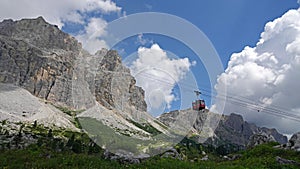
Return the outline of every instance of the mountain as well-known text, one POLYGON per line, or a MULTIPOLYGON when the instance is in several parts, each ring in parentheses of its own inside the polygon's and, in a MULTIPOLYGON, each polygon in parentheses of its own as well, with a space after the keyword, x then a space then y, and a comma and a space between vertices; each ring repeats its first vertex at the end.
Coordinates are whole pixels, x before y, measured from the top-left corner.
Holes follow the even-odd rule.
POLYGON ((46 124, 51 123, 54 125, 61 124, 60 127, 72 128, 75 126, 70 126, 70 115, 63 115, 67 117, 56 115, 55 121, 50 114, 56 112, 60 112, 57 108, 81 111, 80 117, 87 117, 94 118, 122 133, 133 133, 137 137, 151 137, 150 133, 136 126, 134 122, 152 125, 158 130, 162 132, 165 130, 146 112, 147 106, 144 100, 144 91, 139 87, 135 86, 136 81, 130 74, 129 69, 122 65, 121 58, 116 51, 103 49, 92 55, 85 51, 80 43, 73 37, 59 30, 57 26, 49 24, 41 17, 34 19, 23 19, 19 21, 5 20, 0 23, 0 74, 1 92, 4 98, 10 96, 8 100, 3 100, 0 110, 1 113, 0 120, 23 121, 27 121, 31 122, 40 120, 42 115, 46 124), (18 109, 13 108, 13 105, 7 106, 7 102, 16 104, 18 109), (37 107, 43 107, 38 110, 41 115, 37 116, 37 107), (22 95, 22 99, 17 97, 22 95), (27 112, 25 116, 23 112, 27 112), (55 112, 52 112, 49 107, 55 112))
POLYGON ((167 113, 162 114, 158 119, 167 126, 171 126, 179 121, 185 121, 192 116, 195 120, 193 123, 189 136, 193 138, 196 141, 207 145, 211 145, 217 148, 223 148, 227 151, 232 151, 228 149, 234 150, 234 151, 247 148, 248 146, 252 146, 260 141, 262 137, 266 138, 259 144, 267 142, 275 141, 281 144, 287 143, 287 137, 282 135, 275 129, 270 129, 263 127, 259 127, 254 124, 249 123, 243 120, 242 116, 237 114, 223 115, 212 113, 207 110, 201 111, 196 111, 189 109, 188 110, 174 111, 167 113), (187 114, 183 117, 182 114, 187 114))
MULTIPOLYGON (((240 115, 234 114, 227 116, 212 113, 207 110, 203 111, 184 110, 165 113, 156 119, 147 113, 147 107, 144 97, 144 92, 142 88, 135 85, 136 81, 128 69, 123 65, 120 55, 114 50, 101 49, 93 55, 84 50, 79 42, 73 37, 59 30, 57 26, 48 23, 41 17, 34 19, 23 19, 19 21, 5 20, 0 23, 0 122, 10 121, 12 125, 5 125, 5 134, 9 127, 25 122, 29 127, 34 123, 46 125, 48 131, 52 128, 61 129, 68 129, 76 132, 87 131, 90 138, 104 148, 109 149, 114 147, 119 154, 131 154, 127 151, 138 151, 144 153, 155 154, 171 147, 178 143, 186 136, 194 141, 215 147, 230 146, 234 149, 242 149, 262 142, 275 141, 286 144, 287 138, 273 129, 264 128, 245 122, 240 115)), ((21 127, 13 127, 16 132, 21 127)))

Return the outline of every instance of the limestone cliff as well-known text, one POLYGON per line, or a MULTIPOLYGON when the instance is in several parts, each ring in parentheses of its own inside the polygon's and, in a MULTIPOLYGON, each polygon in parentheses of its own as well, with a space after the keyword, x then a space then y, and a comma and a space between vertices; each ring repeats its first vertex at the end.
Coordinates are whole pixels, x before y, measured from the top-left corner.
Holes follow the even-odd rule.
POLYGON ((135 80, 130 74, 129 70, 122 65, 121 58, 116 51, 101 50, 95 56, 91 55, 82 49, 81 44, 73 37, 59 30, 57 26, 48 24, 42 17, 35 19, 24 19, 19 21, 5 20, 0 23, 0 83, 10 83, 24 88, 34 95, 58 105, 65 106, 75 109, 86 109, 92 106, 95 97, 98 102, 108 108, 111 107, 115 108, 120 105, 125 96, 129 98, 128 100, 129 104, 139 110, 146 111, 146 104, 144 100, 144 91, 135 85, 135 80), (113 89, 111 87, 118 87, 113 89))

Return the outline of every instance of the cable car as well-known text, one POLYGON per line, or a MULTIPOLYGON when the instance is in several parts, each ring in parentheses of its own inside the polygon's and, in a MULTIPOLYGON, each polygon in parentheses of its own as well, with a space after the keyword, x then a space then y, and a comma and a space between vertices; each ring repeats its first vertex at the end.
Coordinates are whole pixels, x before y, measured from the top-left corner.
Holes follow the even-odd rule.
POLYGON ((196 100, 193 102, 192 103, 193 110, 196 110, 197 111, 205 109, 205 101, 203 100, 196 100))
MULTIPOLYGON (((192 101, 192 106, 193 110, 200 111, 200 110, 204 110, 206 106, 205 105, 205 101, 203 100, 197 99, 197 101, 196 99, 193 103, 192 101)), ((201 93, 200 91, 199 91, 194 91, 196 94, 198 99, 198 97, 201 93)))

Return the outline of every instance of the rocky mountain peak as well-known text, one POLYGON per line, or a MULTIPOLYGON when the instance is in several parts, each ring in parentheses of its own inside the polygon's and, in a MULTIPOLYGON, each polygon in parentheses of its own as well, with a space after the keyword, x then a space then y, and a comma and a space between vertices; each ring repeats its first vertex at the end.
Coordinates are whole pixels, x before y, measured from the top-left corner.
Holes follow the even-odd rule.
POLYGON ((228 116, 225 116, 225 120, 224 125, 225 125, 236 131, 241 132, 243 129, 244 121, 242 116, 234 113, 232 113, 228 116))
POLYGON ((49 126, 56 126, 68 128, 74 127, 71 122, 74 117, 65 114, 60 110, 67 110, 81 113, 75 117, 82 118, 90 118, 95 119, 110 127, 117 132, 129 135, 134 135, 139 138, 149 139, 151 133, 135 125, 140 119, 145 123, 153 125, 157 129, 163 131, 164 129, 156 123, 154 118, 147 114, 147 106, 144 100, 144 93, 143 89, 137 86, 134 78, 130 73, 129 69, 122 65, 122 60, 117 51, 113 50, 101 49, 94 55, 90 54, 82 48, 80 43, 73 37, 59 30, 57 26, 52 25, 48 23, 41 17, 34 19, 23 19, 19 21, 7 20, 0 22, 0 95, 2 91, 7 96, 14 96, 6 102, 0 99, 0 120, 7 120, 12 121, 45 123, 49 126), (12 86, 11 90, 7 91, 5 86, 12 86), (19 94, 25 96, 17 100, 19 94), (30 99, 35 99, 34 106, 30 99), (13 104, 19 109, 14 109, 13 104), (38 109, 37 113, 34 108, 38 109))
POLYGON ((130 71, 122 65, 122 60, 117 51, 104 49, 99 50, 96 55, 92 55, 82 49, 81 44, 73 37, 61 31, 57 26, 48 23, 41 17, 34 19, 23 19, 18 21, 6 20, 0 23, 0 82, 14 84, 24 88, 37 97, 50 101, 56 104, 74 109, 85 109, 93 104, 93 96, 100 103, 106 107, 114 107, 118 104, 122 104, 123 97, 129 97, 131 106, 139 107, 140 110, 146 110, 144 98, 144 91, 140 88, 136 87, 134 78, 130 75, 130 71), (118 90, 113 90, 114 85, 118 90))
MULTIPOLYGON (((103 58, 100 64, 100 69, 111 71, 115 71, 116 69, 121 67, 122 61, 121 57, 118 53, 118 52, 114 50, 110 50, 108 51, 107 51, 103 57, 103 58)), ((102 51, 100 54, 104 53, 106 51, 102 51)))
POLYGON ((174 111, 167 113, 162 114, 159 118, 159 120, 168 126, 172 126, 172 122, 173 123, 179 118, 183 118, 181 114, 187 114, 187 116, 192 116, 195 120, 192 131, 194 131, 193 136, 199 135, 199 137, 194 137, 200 141, 205 141, 206 144, 212 145, 216 147, 223 146, 229 144, 234 145, 234 147, 238 149, 242 149, 247 147, 247 145, 252 145, 262 143, 269 141, 276 141, 282 144, 287 142, 287 137, 279 133, 274 129, 270 129, 263 127, 262 128, 250 123, 246 122, 241 115, 233 113, 229 115, 221 115, 212 113, 207 110, 203 112, 196 112, 192 110, 188 109, 186 110, 178 111, 174 111), (211 135, 206 141, 201 138, 201 134, 203 134, 203 131, 214 131, 211 135), (219 121, 213 124, 218 126, 211 126, 205 127, 206 121, 211 121, 219 119, 219 121), (215 130, 211 127, 216 127, 215 130))
POLYGON ((95 56, 99 56, 102 57, 107 54, 108 50, 109 49, 103 48, 102 49, 97 51, 95 54, 95 56))
POLYGON ((46 22, 43 17, 39 17, 35 19, 23 19, 19 21, 8 20, 4 20, 4 21, 0 23, 0 34, 6 36, 16 39, 21 39, 33 45, 47 50, 52 49, 62 49, 70 51, 75 51, 81 48, 81 46, 75 38, 59 30, 59 29, 56 25, 52 25, 46 22))

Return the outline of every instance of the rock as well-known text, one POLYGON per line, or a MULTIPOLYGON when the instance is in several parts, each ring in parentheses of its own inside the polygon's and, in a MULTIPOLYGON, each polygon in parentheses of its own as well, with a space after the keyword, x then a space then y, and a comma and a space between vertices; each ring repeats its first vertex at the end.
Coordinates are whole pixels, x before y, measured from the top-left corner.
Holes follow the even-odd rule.
POLYGON ((82 48, 81 44, 76 39, 60 30, 55 26, 48 23, 41 17, 34 19, 23 19, 19 21, 7 20, 0 22, 0 91, 3 96, 8 96, 19 103, 13 106, 14 102, 0 99, 0 119, 8 119, 14 121, 27 121, 32 122, 36 120, 38 123, 62 127, 75 128, 72 124, 73 117, 64 114, 54 107, 60 107, 71 110, 80 110, 82 117, 90 117, 102 122, 116 131, 122 132, 136 138, 146 139, 150 139, 151 134, 136 126, 130 121, 134 121, 138 123, 142 121, 163 132, 165 129, 155 122, 154 118, 146 112, 147 106, 144 97, 144 90, 136 85, 136 81, 130 73, 129 69, 122 65, 122 60, 117 51, 104 49, 99 50, 94 56, 90 54, 82 48), (10 86, 9 89, 2 86, 10 86), (28 91, 24 93, 24 89, 28 91))
POLYGON ((300 151, 300 132, 299 132, 295 134, 294 134, 289 141, 290 147, 292 149, 298 151, 300 151))
POLYGON ((130 152, 129 152, 122 150, 117 151, 119 152, 113 153, 112 153, 106 150, 104 153, 104 155, 105 159, 114 160, 119 162, 123 164, 137 164, 141 162, 141 161, 149 158, 150 156, 147 154, 140 154, 137 156, 136 156, 130 152))
POLYGON ((263 128, 260 128, 261 132, 265 133, 265 134, 273 137, 275 141, 281 144, 283 144, 287 143, 287 138, 288 137, 284 136, 278 132, 275 128, 269 129, 265 127, 261 127, 263 128))
POLYGON ((41 17, 34 19, 23 19, 19 21, 6 20, 0 23, 0 83, 10 83, 24 88, 34 95, 60 106, 64 106, 73 109, 86 109, 93 106, 93 97, 103 105, 107 107, 120 108, 116 106, 122 106, 128 109, 134 108, 141 111, 146 111, 147 107, 144 98, 144 91, 139 87, 135 86, 135 79, 130 75, 130 71, 122 65, 121 57, 118 55, 117 51, 104 49, 97 52, 96 55, 92 55, 83 50, 81 44, 73 37, 61 31, 55 26, 48 23, 41 17), (124 106, 122 102, 128 102, 129 105, 124 106))
POLYGON ((0 34, 13 39, 18 39, 26 42, 32 46, 40 48, 47 50, 52 49, 57 49, 61 50, 62 49, 68 51, 77 51, 81 48, 81 44, 77 42, 75 38, 61 31, 57 26, 48 23, 41 17, 34 19, 23 19, 19 21, 5 20, 0 23, 0 34))
POLYGON ((96 75, 95 82, 95 90, 96 100, 106 107, 109 108, 116 108, 120 110, 126 111, 130 111, 132 105, 134 107, 140 111, 147 111, 147 106, 144 100, 144 91, 139 87, 135 86, 136 82, 131 74, 129 69, 122 65, 121 58, 116 51, 111 50, 106 52, 97 52, 105 54, 99 64, 99 70, 96 75))
POLYGON ((256 126, 256 125, 248 123, 249 122, 244 121, 241 115, 233 114, 228 115, 230 116, 224 116, 220 121, 218 126, 215 131, 216 136, 217 136, 213 144, 219 145, 218 144, 218 142, 225 142, 233 144, 237 146, 237 150, 246 148, 247 146, 251 146, 256 145, 262 143, 273 141, 281 143, 287 142, 287 137, 279 133, 278 133, 276 129, 269 129, 264 127, 262 128, 256 126))
POLYGON ((202 159, 201 157, 201 161, 205 161, 209 160, 208 155, 205 155, 202 159))
POLYGON ((262 128, 258 127, 254 124, 251 124, 243 120, 242 116, 237 114, 223 115, 223 116, 215 114, 206 110, 204 113, 196 112, 192 110, 188 109, 187 110, 175 111, 170 111, 172 112, 162 114, 158 119, 163 123, 169 126, 173 125, 180 119, 191 122, 192 132, 194 130, 193 137, 197 139, 199 143, 203 143, 209 145, 222 149, 222 152, 227 152, 237 151, 245 148, 249 145, 256 145, 262 143, 271 141, 275 141, 281 143, 287 143, 287 137, 277 132, 276 129, 270 129, 263 127, 262 128), (219 121, 211 122, 216 119, 219 119, 219 121), (190 118, 195 120, 187 120, 190 118), (186 116, 183 115, 186 114, 186 116))
POLYGON ((161 155, 161 157, 172 158, 182 160, 183 159, 181 155, 179 154, 175 148, 169 148, 171 149, 167 149, 169 150, 167 151, 161 155))
POLYGON ((1 60, 0 65, 0 83, 10 83, 24 88, 37 97, 68 106, 72 106, 72 100, 70 99, 72 94, 72 86, 73 66, 76 55, 79 55, 80 46, 77 41, 61 31, 56 27, 46 23, 40 18, 32 20, 24 20, 13 22, 9 21, 8 23, 4 22, 0 23, 0 56, 1 60))
POLYGON ((234 160, 236 160, 242 157, 242 155, 240 154, 235 154, 231 156, 229 156, 229 159, 233 161, 234 160))
POLYGON ((293 165, 300 166, 300 163, 296 162, 297 161, 285 159, 278 156, 277 155, 276 160, 277 162, 282 165, 288 165, 286 164, 291 165, 293 165))
POLYGON ((71 108, 72 109, 87 109, 94 105, 93 98, 95 97, 97 101, 106 107, 132 111, 132 108, 142 111, 147 111, 147 106, 144 97, 144 91, 139 87, 135 86, 135 80, 130 74, 129 69, 122 65, 121 58, 116 51, 104 49, 97 52, 96 55, 92 55, 83 50, 80 43, 74 38, 58 29, 56 26, 48 24, 42 17, 35 19, 23 19, 19 21, 6 20, 0 23, 0 83, 10 83, 21 87, 27 90, 33 95, 51 102, 57 105, 71 108), (123 104, 128 103, 128 105, 123 104))
POLYGON ((260 133, 262 134, 255 134, 250 137, 247 147, 252 148, 258 145, 270 142, 276 142, 275 138, 271 135, 268 135, 264 133, 260 133))

